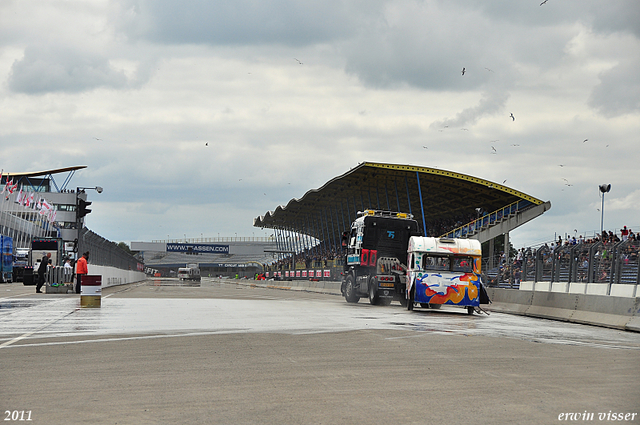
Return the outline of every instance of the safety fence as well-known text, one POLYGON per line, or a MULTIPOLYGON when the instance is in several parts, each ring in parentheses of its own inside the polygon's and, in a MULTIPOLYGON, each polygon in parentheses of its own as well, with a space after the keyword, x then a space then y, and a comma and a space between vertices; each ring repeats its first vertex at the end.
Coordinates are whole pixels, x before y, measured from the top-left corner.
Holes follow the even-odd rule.
POLYGON ((637 285, 640 281, 640 264, 639 260, 640 246, 640 241, 631 240, 613 243, 598 242, 559 246, 552 250, 546 246, 535 249, 526 249, 522 257, 507 261, 498 259, 483 259, 483 273, 485 282, 490 286, 519 288, 521 281, 534 282, 577 283, 589 283, 624 284, 637 285), (485 264, 499 264, 499 267, 487 268, 485 264))
POLYGON ((132 255, 121 248, 117 244, 106 239, 86 228, 81 229, 78 244, 78 256, 87 251, 90 251, 89 263, 94 265, 109 266, 124 270, 143 271, 144 267, 142 263, 132 255))

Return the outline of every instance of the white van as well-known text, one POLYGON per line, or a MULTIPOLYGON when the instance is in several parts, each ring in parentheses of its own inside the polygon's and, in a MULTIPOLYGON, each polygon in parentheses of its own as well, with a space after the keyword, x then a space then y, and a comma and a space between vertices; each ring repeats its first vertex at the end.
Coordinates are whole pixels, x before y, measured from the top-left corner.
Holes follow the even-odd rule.
POLYGON ((201 279, 200 270, 198 266, 194 264, 190 264, 186 267, 178 269, 178 273, 177 275, 180 280, 193 280, 200 281, 201 279))

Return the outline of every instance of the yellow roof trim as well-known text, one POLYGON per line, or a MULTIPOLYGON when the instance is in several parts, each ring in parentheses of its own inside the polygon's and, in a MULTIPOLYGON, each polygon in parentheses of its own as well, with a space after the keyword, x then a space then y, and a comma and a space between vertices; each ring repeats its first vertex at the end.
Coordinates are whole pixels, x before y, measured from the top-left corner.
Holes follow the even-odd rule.
POLYGON ((500 184, 486 180, 455 172, 444 170, 425 167, 405 165, 367 162, 365 162, 361 165, 378 168, 402 171, 413 171, 426 174, 436 175, 458 179, 482 185, 505 192, 531 202, 538 206, 545 202, 524 193, 500 184))

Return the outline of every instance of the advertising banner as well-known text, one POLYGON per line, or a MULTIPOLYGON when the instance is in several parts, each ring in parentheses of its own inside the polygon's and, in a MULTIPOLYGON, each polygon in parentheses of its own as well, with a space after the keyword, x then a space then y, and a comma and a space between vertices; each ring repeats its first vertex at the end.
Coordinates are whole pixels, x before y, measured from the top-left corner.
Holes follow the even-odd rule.
POLYGON ((179 243, 166 243, 166 252, 180 252, 185 253, 189 252, 202 253, 225 254, 229 254, 229 245, 207 244, 179 243))
POLYGON ((324 278, 329 278, 331 277, 330 270, 324 270, 324 278))
POLYGON ((307 271, 305 270, 304 269, 301 273, 303 278, 306 278, 307 276, 307 271))

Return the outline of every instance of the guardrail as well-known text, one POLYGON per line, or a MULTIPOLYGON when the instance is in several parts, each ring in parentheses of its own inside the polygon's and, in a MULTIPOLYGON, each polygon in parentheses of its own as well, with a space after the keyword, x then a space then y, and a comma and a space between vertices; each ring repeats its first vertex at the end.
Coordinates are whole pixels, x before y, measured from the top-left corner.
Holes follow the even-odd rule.
MULTIPOLYGON (((564 283, 593 283, 615 285, 638 285, 640 281, 640 241, 631 240, 614 243, 607 243, 601 242, 559 246, 552 250, 547 247, 542 247, 535 250, 527 249, 521 260, 512 260, 488 270, 483 263, 483 275, 488 286, 515 288, 520 288, 520 281, 535 282, 564 283)), ((498 260, 492 264, 499 264, 498 260)))

